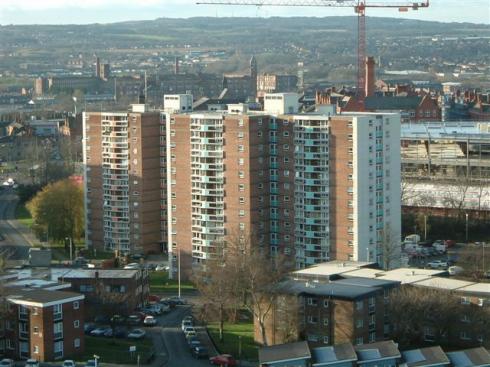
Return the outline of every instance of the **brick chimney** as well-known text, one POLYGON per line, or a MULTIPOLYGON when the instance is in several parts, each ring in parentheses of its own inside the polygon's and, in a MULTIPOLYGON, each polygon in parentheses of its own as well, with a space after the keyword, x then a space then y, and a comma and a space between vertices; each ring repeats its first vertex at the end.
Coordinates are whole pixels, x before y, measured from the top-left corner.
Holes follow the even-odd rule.
POLYGON ((366 60, 366 64, 365 93, 366 97, 373 96, 375 91, 375 81, 376 83, 375 76, 375 67, 376 63, 375 62, 374 57, 367 57, 366 60))

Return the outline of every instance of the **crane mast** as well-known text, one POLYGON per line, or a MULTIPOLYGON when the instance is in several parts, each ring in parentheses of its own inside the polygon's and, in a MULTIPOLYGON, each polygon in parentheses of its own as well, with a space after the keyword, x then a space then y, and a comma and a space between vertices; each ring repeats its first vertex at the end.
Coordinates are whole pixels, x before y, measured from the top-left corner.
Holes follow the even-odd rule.
POLYGON ((347 8, 353 8, 358 17, 358 34, 357 57, 357 87, 356 94, 360 109, 364 108, 366 76, 366 8, 390 8, 397 9, 401 12, 406 12, 409 10, 416 10, 429 7, 429 0, 425 0, 421 2, 399 1, 385 1, 369 2, 366 0, 204 0, 196 3, 203 5, 225 5, 248 6, 277 6, 300 7, 324 7, 347 8))

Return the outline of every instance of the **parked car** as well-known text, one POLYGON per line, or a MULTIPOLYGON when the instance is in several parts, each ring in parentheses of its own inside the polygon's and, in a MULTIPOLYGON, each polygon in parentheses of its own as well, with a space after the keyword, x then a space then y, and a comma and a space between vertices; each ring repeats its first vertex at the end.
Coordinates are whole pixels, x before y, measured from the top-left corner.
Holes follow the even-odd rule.
POLYGON ((187 301, 183 298, 176 296, 172 297, 170 297, 169 300, 170 300, 177 304, 178 305, 186 305, 187 303, 187 301))
POLYGON ((130 270, 137 270, 141 268, 139 263, 131 263, 126 265, 125 265, 123 269, 130 270))
POLYGON ((38 367, 40 366, 39 362, 35 359, 28 359, 25 364, 25 367, 38 367))
POLYGON ((182 331, 186 331, 184 330, 189 327, 193 327, 193 323, 190 321, 182 321, 182 323, 181 327, 182 331))
POLYGON ((483 273, 483 277, 487 279, 490 279, 490 271, 487 271, 483 273))
POLYGON ((183 322, 189 322, 194 323, 194 317, 192 315, 188 315, 184 317, 182 321, 183 322))
POLYGON ((210 356, 209 355, 208 349, 202 346, 195 346, 191 351, 192 355, 196 358, 198 359, 202 358, 206 358, 210 356))
POLYGON ((184 333, 187 338, 191 336, 195 336, 197 335, 196 331, 194 327, 187 327, 184 329, 184 333))
POLYGON ((85 365, 85 367, 95 367, 96 365, 96 361, 94 360, 88 360, 85 365))
POLYGON ((76 367, 76 365, 74 361, 72 360, 65 360, 62 365, 62 367, 76 367))
POLYGON ((112 328, 108 328, 104 333, 103 336, 106 337, 113 337, 114 333, 112 328))
POLYGON ((97 326, 93 323, 92 323, 88 322, 90 323, 85 323, 84 326, 84 333, 86 334, 90 334, 92 330, 93 331, 96 327, 97 326))
POLYGON ((137 314, 132 314, 134 315, 130 315, 127 320, 130 325, 139 325, 141 322, 142 316, 137 314))
POLYGON ((141 339, 145 337, 146 333, 144 330, 140 329, 134 329, 129 333, 127 337, 130 339, 141 339))
POLYGON ((95 336, 103 336, 107 331, 111 329, 112 328, 106 327, 98 327, 90 332, 90 335, 95 336))
POLYGON ((223 366, 232 367, 236 366, 237 364, 236 360, 230 355, 228 354, 221 354, 223 355, 219 355, 212 357, 209 358, 209 362, 213 365, 223 366))
POLYGON ((142 312, 146 315, 156 316, 157 314, 157 312, 155 308, 148 306, 150 307, 146 307, 142 309, 142 312))
POLYGON ((449 274, 452 275, 458 275, 464 272, 464 269, 462 267, 458 266, 450 266, 448 269, 449 274))
POLYGON ((431 268, 432 269, 445 269, 449 267, 449 265, 447 262, 440 260, 435 260, 428 263, 427 262, 427 267, 431 268))
POLYGON ((2 359, 0 362, 0 367, 14 367, 14 361, 11 359, 2 359))
POLYGON ((163 303, 160 303, 160 305, 162 313, 166 313, 170 312, 171 309, 169 304, 165 302, 161 302, 163 303))
POLYGON ((152 316, 146 316, 143 322, 144 325, 147 326, 153 326, 157 325, 157 320, 152 316))
POLYGON ((155 271, 168 271, 169 269, 169 267, 164 265, 165 264, 159 264, 155 267, 155 271))
POLYGON ((125 318, 123 316, 119 315, 113 315, 110 320, 111 323, 114 324, 123 324, 125 322, 125 318))
POLYGON ((197 337, 193 336, 187 338, 187 342, 191 350, 192 349, 195 347, 200 346, 201 346, 201 342, 200 341, 197 337))

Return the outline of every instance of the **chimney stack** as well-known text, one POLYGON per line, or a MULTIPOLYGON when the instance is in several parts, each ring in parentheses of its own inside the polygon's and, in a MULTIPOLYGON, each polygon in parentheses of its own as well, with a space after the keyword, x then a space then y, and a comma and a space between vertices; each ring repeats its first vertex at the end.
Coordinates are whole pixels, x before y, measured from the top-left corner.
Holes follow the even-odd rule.
POLYGON ((178 75, 180 73, 179 66, 179 57, 175 57, 174 73, 176 75, 178 75))
POLYGON ((366 60, 366 74, 365 83, 366 81, 365 90, 365 95, 366 97, 373 96, 375 91, 375 67, 376 63, 374 59, 374 57, 367 57, 366 60))

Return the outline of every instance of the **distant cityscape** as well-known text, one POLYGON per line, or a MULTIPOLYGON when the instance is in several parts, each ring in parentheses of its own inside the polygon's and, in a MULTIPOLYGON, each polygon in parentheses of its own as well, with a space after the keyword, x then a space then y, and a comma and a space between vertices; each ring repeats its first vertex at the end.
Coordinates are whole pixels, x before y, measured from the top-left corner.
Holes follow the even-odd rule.
MULTIPOLYGON (((202 366, 400 366, 490 366, 490 265, 486 257, 490 211, 490 97, 489 30, 486 26, 391 19, 366 19, 364 5, 356 5, 357 17, 307 18, 193 18, 78 26, 0 26, 0 194, 0 358, 0 366, 202 366)), ((395 6, 402 11, 422 10, 429 2, 395 6)))

